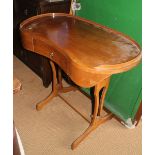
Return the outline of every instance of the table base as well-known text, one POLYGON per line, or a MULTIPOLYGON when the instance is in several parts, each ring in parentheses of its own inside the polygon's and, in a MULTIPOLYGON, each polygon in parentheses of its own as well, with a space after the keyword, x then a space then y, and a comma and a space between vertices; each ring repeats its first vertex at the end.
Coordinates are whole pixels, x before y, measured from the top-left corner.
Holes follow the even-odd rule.
POLYGON ((58 96, 62 99, 74 110, 79 114, 89 123, 90 123, 89 127, 85 130, 85 132, 74 141, 71 146, 72 149, 75 149, 88 135, 100 125, 106 122, 111 119, 112 119, 113 115, 112 113, 109 113, 103 117, 102 115, 101 117, 101 113, 103 106, 105 95, 109 86, 110 76, 97 84, 96 86, 95 84, 94 97, 95 100, 94 105, 95 103, 93 113, 91 116, 91 121, 90 121, 83 115, 66 101, 59 93, 64 93, 77 90, 77 88, 71 86, 67 87, 63 87, 62 80, 61 70, 59 68, 58 73, 58 82, 57 79, 57 74, 54 62, 51 61, 50 63, 52 68, 53 76, 52 87, 52 91, 50 95, 47 98, 40 102, 36 105, 36 109, 39 111, 40 110, 52 99, 56 96, 58 96), (99 93, 102 88, 103 88, 101 98, 99 97, 99 93))

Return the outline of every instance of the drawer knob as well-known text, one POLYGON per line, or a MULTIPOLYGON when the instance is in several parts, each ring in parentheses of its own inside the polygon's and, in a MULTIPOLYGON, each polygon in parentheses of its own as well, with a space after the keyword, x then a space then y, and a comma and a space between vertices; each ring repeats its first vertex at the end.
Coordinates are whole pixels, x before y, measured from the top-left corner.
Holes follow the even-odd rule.
POLYGON ((52 51, 50 54, 50 58, 53 58, 54 54, 52 51))

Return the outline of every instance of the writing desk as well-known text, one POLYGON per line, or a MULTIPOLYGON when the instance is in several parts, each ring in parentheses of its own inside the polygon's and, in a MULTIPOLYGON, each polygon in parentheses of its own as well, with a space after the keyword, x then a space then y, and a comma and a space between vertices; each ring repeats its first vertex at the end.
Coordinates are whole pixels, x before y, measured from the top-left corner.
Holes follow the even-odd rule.
POLYGON ((22 42, 24 48, 33 52, 37 53, 50 59, 50 61, 53 73, 52 91, 50 95, 44 100, 36 105, 37 110, 41 110, 53 97, 57 96, 59 92, 68 92, 74 89, 71 87, 64 88, 62 85, 62 80, 60 68, 57 75, 55 64, 56 64, 69 76, 74 83, 81 87, 94 87, 94 106, 93 113, 91 117, 91 121, 89 126, 84 133, 73 142, 71 146, 72 149, 76 148, 81 141, 92 131, 98 127, 101 124, 112 118, 112 114, 110 113, 105 116, 101 116, 101 111, 103 106, 104 100, 108 87, 111 75, 127 71, 134 67, 140 62, 141 58, 141 51, 137 43, 128 37, 121 33, 87 20, 77 17, 66 14, 56 13, 49 13, 47 14, 39 15, 28 19, 21 23, 20 27, 22 42), (99 96, 100 90, 102 90, 102 94, 100 98, 99 96))

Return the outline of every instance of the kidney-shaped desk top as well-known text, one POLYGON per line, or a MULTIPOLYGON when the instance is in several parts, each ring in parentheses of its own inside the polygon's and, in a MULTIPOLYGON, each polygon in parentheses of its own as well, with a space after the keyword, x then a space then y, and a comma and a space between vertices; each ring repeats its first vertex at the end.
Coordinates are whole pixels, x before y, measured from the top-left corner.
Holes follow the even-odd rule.
POLYGON ((50 13, 47 14, 36 16, 28 19, 23 22, 20 27, 22 37, 23 45, 26 49, 37 53, 47 57, 51 59, 59 65, 70 77, 75 83, 83 87, 90 87, 95 85, 96 83, 109 75, 126 71, 137 65, 141 58, 141 51, 137 43, 128 37, 118 32, 104 26, 85 20, 81 18, 72 16, 67 14, 50 13))
MULTIPOLYGON (((65 89, 62 85, 61 74, 60 69, 58 72, 58 76, 55 67, 55 63, 78 85, 82 87, 90 87, 95 86, 94 93, 94 106, 90 122, 88 119, 81 115, 86 120, 91 123, 84 133, 74 141, 72 145, 72 149, 76 148, 83 140, 91 132, 101 124, 112 118, 113 114, 110 113, 103 117, 101 116, 101 112, 103 105, 106 92, 108 88, 110 77, 113 73, 114 74, 126 71, 136 66, 140 62, 141 58, 141 51, 137 43, 128 37, 121 33, 87 20, 77 17, 66 14, 54 13, 50 13, 48 14, 39 15, 28 19, 21 23, 20 28, 22 41, 24 48, 33 52, 37 53, 50 59, 53 73, 53 83, 52 85, 53 89, 51 95, 41 102, 37 104, 37 110, 39 110, 50 101, 53 97, 58 95, 62 98, 57 92, 66 92, 72 89, 68 88, 65 89), (101 98, 99 94, 102 89, 101 98), (57 83, 57 76, 59 81, 57 83)), ((73 108, 76 112, 75 108, 73 108)))

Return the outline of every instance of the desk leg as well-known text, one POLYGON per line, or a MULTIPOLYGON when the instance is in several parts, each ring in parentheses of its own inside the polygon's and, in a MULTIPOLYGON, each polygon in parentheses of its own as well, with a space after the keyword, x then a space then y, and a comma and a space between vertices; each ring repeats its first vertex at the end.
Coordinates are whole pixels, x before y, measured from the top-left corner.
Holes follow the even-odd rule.
POLYGON ((67 93, 68 92, 77 90, 78 89, 72 86, 64 87, 63 86, 62 81, 62 77, 61 70, 62 69, 58 68, 58 76, 59 88, 59 92, 62 93, 67 93))
POLYGON ((53 74, 52 87, 52 91, 50 95, 42 101, 40 102, 36 105, 36 109, 39 111, 40 110, 54 97, 58 95, 58 86, 57 82, 56 71, 55 65, 51 60, 50 62, 52 69, 53 74))
POLYGON ((109 86, 110 78, 107 78, 105 81, 104 88, 103 88, 101 97, 100 102, 98 113, 98 117, 99 116, 101 115, 101 111, 102 111, 105 97, 107 91, 109 86))
POLYGON ((58 70, 58 83, 57 80, 57 74, 56 70, 55 65, 51 60, 50 62, 53 74, 52 87, 52 91, 50 95, 42 101, 38 103, 37 102, 36 108, 38 111, 42 109, 44 106, 48 104, 48 102, 56 96, 57 96, 59 92, 61 93, 65 93, 70 91, 77 90, 75 87, 71 86, 67 87, 63 87, 62 81, 62 77, 60 67, 58 70))
MULTIPOLYGON (((97 116, 97 115, 99 111, 100 108, 102 108, 98 106, 102 104, 99 104, 99 93, 101 89, 101 88, 106 86, 106 88, 108 88, 107 81, 109 81, 109 77, 108 79, 106 79, 95 86, 94 96, 95 98, 95 102, 94 111, 91 122, 89 126, 84 133, 80 136, 72 143, 71 148, 74 149, 85 139, 88 135, 100 125, 109 120, 112 119, 113 115, 110 113, 103 117, 99 116, 101 115, 97 116)), ((106 91, 103 92, 105 93, 101 95, 103 96, 101 101, 103 102, 102 99, 103 101, 106 91)))

